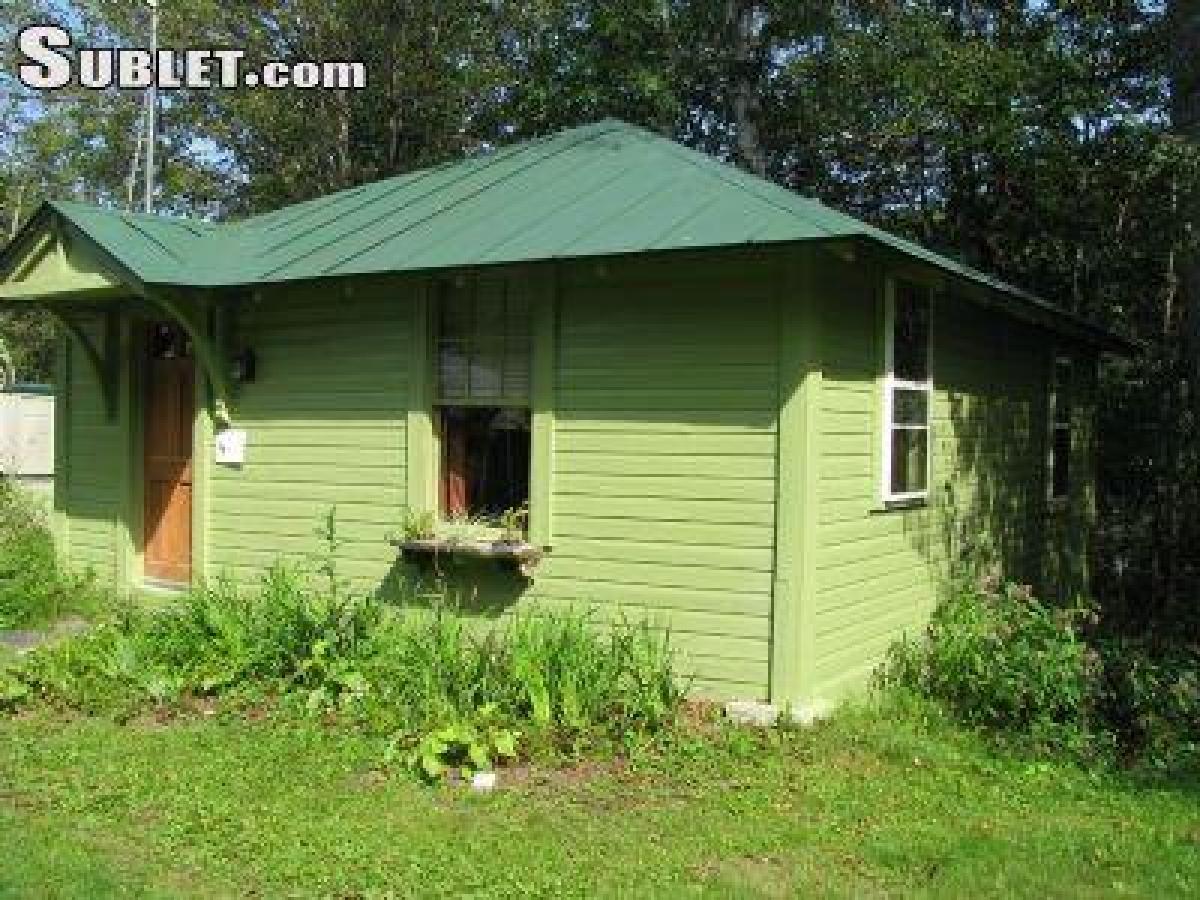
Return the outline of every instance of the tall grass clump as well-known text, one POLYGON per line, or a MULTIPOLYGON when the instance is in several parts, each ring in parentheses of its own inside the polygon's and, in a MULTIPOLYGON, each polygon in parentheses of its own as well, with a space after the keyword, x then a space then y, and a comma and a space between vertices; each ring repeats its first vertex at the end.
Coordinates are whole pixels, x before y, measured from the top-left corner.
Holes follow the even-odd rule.
POLYGON ((99 594, 88 580, 69 573, 58 559, 43 503, 6 477, 0 475, 0 629, 40 626, 70 614, 92 615, 99 606, 99 594))
POLYGON ((528 610, 515 613, 506 621, 484 624, 459 614, 450 605, 427 609, 408 609, 382 623, 362 661, 361 673, 372 688, 353 698, 349 708, 379 729, 414 733, 436 727, 439 723, 469 721, 486 709, 489 717, 520 724, 528 736, 561 748, 576 747, 594 740, 622 740, 662 729, 671 722, 683 700, 684 686, 678 673, 669 635, 645 624, 621 621, 601 625, 586 610, 528 610))
POLYGON ((321 568, 314 579, 295 567, 275 565, 252 591, 224 582, 197 589, 176 604, 155 611, 133 607, 87 634, 30 652, 9 675, 18 679, 23 701, 125 718, 148 710, 184 706, 201 698, 237 698, 239 702, 271 700, 286 710, 311 713, 387 737, 394 748, 423 747, 424 771, 438 771, 444 757, 490 758, 516 745, 561 753, 624 744, 670 726, 684 697, 669 634, 637 622, 599 623, 586 611, 529 609, 498 621, 480 622, 443 603, 432 608, 391 604, 352 592, 321 568))
MULTIPOLYGON (((53 705, 95 713, 131 714, 146 706, 176 703, 186 697, 207 697, 245 688, 274 693, 287 689, 299 690, 318 680, 312 671, 328 659, 351 657, 379 623, 381 610, 378 603, 349 596, 332 597, 308 590, 304 577, 297 569, 276 565, 265 574, 255 591, 242 591, 226 580, 195 589, 174 605, 152 610, 127 605, 116 617, 75 638, 47 646, 28 654, 18 671, 33 696, 53 705)), ((320 679, 335 680, 334 672, 324 672, 320 679)))

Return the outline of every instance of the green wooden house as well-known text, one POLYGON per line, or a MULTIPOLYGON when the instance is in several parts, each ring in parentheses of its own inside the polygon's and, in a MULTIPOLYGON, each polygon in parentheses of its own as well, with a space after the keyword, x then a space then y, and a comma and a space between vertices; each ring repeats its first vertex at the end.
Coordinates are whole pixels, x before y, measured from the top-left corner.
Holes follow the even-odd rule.
POLYGON ((276 559, 313 553, 319 518, 336 503, 343 571, 365 590, 384 590, 419 574, 442 573, 471 604, 494 614, 528 602, 581 604, 669 624, 702 694, 826 704, 862 685, 890 641, 921 622, 955 563, 985 559, 1048 592, 1083 589, 1093 506, 1093 394, 1098 354, 1125 348, 1117 338, 979 272, 633 126, 608 120, 461 162, 385 180, 227 225, 149 216, 68 203, 45 204, 0 258, 0 302, 41 304, 61 322, 55 527, 68 560, 128 589, 227 575, 250 581, 276 559), (481 529, 503 517, 511 533, 520 507, 528 508, 521 542, 497 543, 481 529))

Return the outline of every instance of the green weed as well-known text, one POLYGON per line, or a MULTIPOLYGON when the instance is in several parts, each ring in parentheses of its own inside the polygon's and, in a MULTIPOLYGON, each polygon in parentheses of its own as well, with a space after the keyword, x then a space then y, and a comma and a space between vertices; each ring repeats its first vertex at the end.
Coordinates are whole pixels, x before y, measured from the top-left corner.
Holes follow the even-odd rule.
POLYGON ((101 594, 87 578, 77 577, 66 571, 57 558, 45 511, 41 503, 5 477, 0 476, 0 629, 41 626, 71 614, 92 617, 100 607, 101 594))
POLYGON ((447 768, 514 756, 516 733, 528 736, 527 746, 575 753, 589 747, 628 745, 671 725, 685 693, 676 672, 669 634, 624 620, 605 626, 584 611, 527 609, 497 623, 481 623, 440 602, 431 607, 392 605, 351 592, 336 570, 336 519, 332 513, 323 526, 328 546, 311 579, 299 568, 277 564, 267 571, 255 589, 245 590, 224 579, 194 590, 178 603, 156 611, 131 607, 87 634, 35 650, 10 668, 0 689, 0 704, 10 707, 39 704, 126 719, 148 709, 178 707, 198 698, 278 699, 285 710, 341 719, 415 753, 427 775, 435 757, 447 768))

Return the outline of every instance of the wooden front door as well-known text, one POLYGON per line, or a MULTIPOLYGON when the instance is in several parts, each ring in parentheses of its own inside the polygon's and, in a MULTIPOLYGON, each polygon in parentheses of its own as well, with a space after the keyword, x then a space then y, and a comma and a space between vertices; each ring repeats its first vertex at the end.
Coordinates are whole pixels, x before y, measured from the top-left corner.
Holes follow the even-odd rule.
POLYGON ((144 513, 144 575, 149 578, 185 584, 191 579, 193 425, 195 413, 195 372, 190 345, 183 332, 174 326, 157 324, 149 327, 147 339, 147 364, 145 369, 144 440, 145 508, 144 513))

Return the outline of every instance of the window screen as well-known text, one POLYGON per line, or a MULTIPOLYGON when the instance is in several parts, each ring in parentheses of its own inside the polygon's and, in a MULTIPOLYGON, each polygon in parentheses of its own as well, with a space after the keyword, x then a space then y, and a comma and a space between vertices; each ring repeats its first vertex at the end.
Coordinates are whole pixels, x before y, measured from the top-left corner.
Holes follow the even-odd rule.
POLYGON ((444 285, 438 303, 437 390, 439 402, 490 401, 499 404, 528 403, 530 379, 530 311, 527 299, 511 289, 507 282, 494 281, 466 287, 444 285))
POLYGON ((440 505, 444 517, 494 520, 507 511, 520 509, 529 503, 530 441, 531 316, 527 298, 520 293, 520 283, 482 280, 465 285, 444 283, 439 290, 436 323, 436 412, 441 448, 440 505))
POLYGON ((1070 479, 1070 460, 1072 440, 1072 400, 1071 393, 1072 371, 1071 360, 1059 357, 1055 362, 1051 393, 1051 433, 1048 476, 1049 496, 1053 499, 1066 497, 1069 493, 1070 479))

